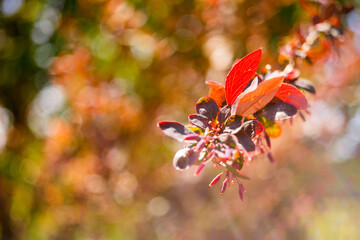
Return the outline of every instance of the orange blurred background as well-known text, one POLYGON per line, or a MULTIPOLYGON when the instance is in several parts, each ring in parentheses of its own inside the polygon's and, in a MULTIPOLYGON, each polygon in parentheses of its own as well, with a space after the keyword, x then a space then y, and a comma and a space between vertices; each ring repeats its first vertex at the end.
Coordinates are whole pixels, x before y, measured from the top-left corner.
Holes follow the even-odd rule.
POLYGON ((208 184, 218 170, 208 167, 197 177, 193 176, 194 168, 180 173, 172 167, 172 156, 181 145, 162 134, 155 124, 162 120, 174 120, 186 123, 188 115, 194 112, 196 100, 209 93, 205 81, 224 83, 226 75, 235 60, 258 48, 264 49, 260 69, 268 63, 280 71, 285 66, 277 63, 279 47, 291 41, 297 28, 310 26, 314 14, 294 0, 271 1, 267 0, 248 1, 242 0, 62 0, 54 1, 28 0, 2 0, 0 8, 0 239, 283 239, 360 239, 359 175, 360 165, 360 69, 360 12, 356 8, 343 17, 344 28, 343 43, 334 45, 325 58, 320 58, 322 50, 314 53, 315 64, 300 63, 301 76, 313 82, 318 90, 316 96, 308 95, 311 115, 304 122, 297 117, 292 125, 284 123, 281 136, 273 140, 272 153, 276 160, 274 165, 265 158, 256 159, 244 168, 251 180, 245 182, 246 194, 243 202, 238 199, 236 186, 222 196, 218 194, 218 185, 209 189, 208 184))

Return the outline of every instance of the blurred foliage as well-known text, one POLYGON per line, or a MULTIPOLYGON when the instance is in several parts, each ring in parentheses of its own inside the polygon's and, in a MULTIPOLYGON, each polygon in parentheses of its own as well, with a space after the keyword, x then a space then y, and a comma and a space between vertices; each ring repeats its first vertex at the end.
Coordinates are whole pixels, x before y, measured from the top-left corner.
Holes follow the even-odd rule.
POLYGON ((302 74, 317 84, 318 94, 313 100, 312 117, 305 123, 304 132, 298 121, 274 144, 273 151, 278 161, 276 165, 257 159, 248 168, 252 181, 245 184, 249 188, 245 201, 241 203, 235 193, 220 197, 206 186, 214 172, 193 178, 192 172, 175 172, 170 161, 177 146, 173 144, 155 127, 158 120, 173 119, 184 122, 199 97, 207 94, 205 80, 223 81, 234 60, 255 49, 263 48, 264 55, 261 64, 270 63, 277 67, 277 50, 302 22, 311 22, 311 13, 306 11, 294 0, 269 1, 191 0, 47 0, 2 0, 0 6, 0 169, 0 238, 6 239, 360 239, 358 205, 360 180, 358 176, 360 150, 359 127, 359 70, 360 12, 354 9, 346 18, 349 29, 344 35, 346 43, 335 50, 329 60, 312 66, 302 65, 302 74))

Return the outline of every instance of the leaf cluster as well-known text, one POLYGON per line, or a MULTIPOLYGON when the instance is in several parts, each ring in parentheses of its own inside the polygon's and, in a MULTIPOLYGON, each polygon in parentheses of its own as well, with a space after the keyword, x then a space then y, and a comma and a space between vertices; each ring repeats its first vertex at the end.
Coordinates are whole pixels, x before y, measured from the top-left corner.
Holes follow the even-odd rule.
MULTIPOLYGON (((174 167, 178 170, 184 170, 193 165, 199 165, 195 173, 197 176, 207 163, 211 162, 217 166, 221 166, 225 168, 224 172, 214 178, 209 186, 213 186, 224 173, 226 176, 220 192, 224 192, 229 183, 236 181, 239 185, 239 189, 243 189, 240 180, 249 178, 240 172, 245 162, 250 160, 257 156, 266 154, 272 162, 270 137, 278 137, 282 130, 277 122, 294 117, 299 111, 304 110, 309 106, 302 90, 315 94, 315 89, 309 81, 299 79, 299 71, 289 65, 283 72, 276 71, 272 72, 270 67, 265 68, 260 74, 256 73, 260 63, 262 51, 258 49, 239 60, 235 63, 226 78, 225 86, 212 82, 206 82, 210 87, 209 96, 200 98, 196 104, 196 113, 188 116, 190 124, 186 126, 178 122, 170 121, 162 121, 157 124, 165 134, 185 144, 185 147, 177 152, 173 160, 174 167)), ((244 191, 239 191, 240 199, 244 191)))

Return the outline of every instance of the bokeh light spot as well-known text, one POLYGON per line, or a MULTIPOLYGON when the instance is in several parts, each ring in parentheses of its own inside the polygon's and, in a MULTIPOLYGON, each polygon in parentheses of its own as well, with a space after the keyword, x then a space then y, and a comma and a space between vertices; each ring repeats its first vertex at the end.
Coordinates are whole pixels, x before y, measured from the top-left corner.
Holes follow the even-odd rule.
POLYGON ((1 5, 3 14, 6 16, 10 16, 16 13, 20 9, 23 4, 23 0, 3 0, 1 5))
POLYGON ((149 202, 148 201, 147 208, 148 212, 152 215, 158 217, 166 215, 169 211, 170 209, 170 205, 169 201, 165 198, 160 196, 152 198, 149 202))

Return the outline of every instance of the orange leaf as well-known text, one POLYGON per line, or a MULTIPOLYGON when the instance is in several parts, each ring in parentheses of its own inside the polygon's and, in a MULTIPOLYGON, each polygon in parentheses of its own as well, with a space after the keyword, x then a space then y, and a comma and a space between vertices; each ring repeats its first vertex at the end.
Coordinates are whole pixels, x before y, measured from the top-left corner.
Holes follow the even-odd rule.
POLYGON ((261 82, 255 90, 241 95, 236 99, 234 106, 232 109, 232 115, 237 114, 235 115, 245 116, 250 115, 261 109, 273 99, 280 87, 284 79, 284 76, 280 76, 261 82))
POLYGON ((218 83, 210 81, 207 81, 206 83, 209 87, 210 85, 209 97, 210 97, 215 100, 215 101, 220 108, 221 108, 226 100, 225 95, 225 87, 218 83))

